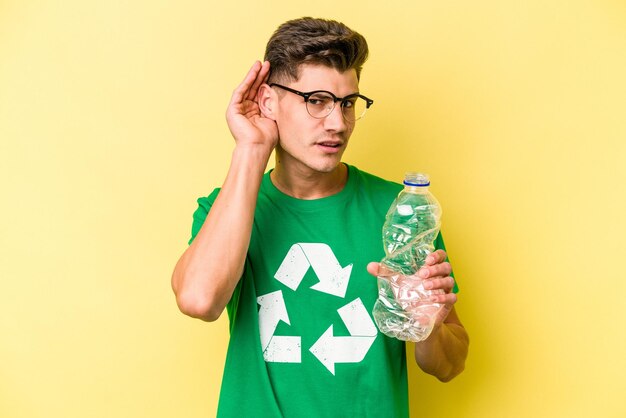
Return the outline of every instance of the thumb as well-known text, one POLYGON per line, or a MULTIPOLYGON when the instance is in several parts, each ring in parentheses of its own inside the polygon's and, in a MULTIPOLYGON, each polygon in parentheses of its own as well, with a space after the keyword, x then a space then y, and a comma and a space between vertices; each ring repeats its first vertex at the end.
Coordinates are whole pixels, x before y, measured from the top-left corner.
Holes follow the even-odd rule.
POLYGON ((438 324, 443 324, 451 311, 453 307, 453 305, 445 304, 441 306, 441 307, 437 313, 436 320, 435 322, 438 324))
POLYGON ((379 271, 380 267, 380 263, 376 262, 370 262, 369 264, 368 262, 367 269, 368 273, 374 276, 378 276, 379 271))

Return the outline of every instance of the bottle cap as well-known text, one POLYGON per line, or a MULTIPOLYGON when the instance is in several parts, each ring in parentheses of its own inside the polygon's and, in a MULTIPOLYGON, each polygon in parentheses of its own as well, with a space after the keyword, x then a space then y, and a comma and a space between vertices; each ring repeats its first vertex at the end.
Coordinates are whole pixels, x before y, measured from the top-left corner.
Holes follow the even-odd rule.
POLYGON ((429 177, 426 173, 410 172, 406 172, 404 182, 403 180, 404 185, 410 186, 425 187, 430 185, 429 177))

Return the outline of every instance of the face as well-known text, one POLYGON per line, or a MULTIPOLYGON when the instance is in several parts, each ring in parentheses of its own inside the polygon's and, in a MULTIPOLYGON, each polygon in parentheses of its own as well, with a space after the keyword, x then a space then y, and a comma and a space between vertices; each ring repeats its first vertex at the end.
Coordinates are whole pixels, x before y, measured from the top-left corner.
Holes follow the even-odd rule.
MULTIPOLYGON (((337 168, 340 162, 354 128, 355 122, 346 122, 342 114, 340 105, 338 101, 330 115, 322 119, 313 118, 307 111, 305 103, 302 97, 292 93, 273 88, 277 103, 274 115, 278 128, 280 139, 276 150, 278 158, 276 162, 285 168, 294 169, 306 175, 331 172, 337 168)), ((354 69, 342 73, 329 67, 318 65, 302 65, 300 69, 299 81, 283 83, 288 87, 304 92, 308 92, 316 90, 325 90, 333 93, 338 97, 344 97, 350 94, 358 92, 358 80, 354 69)))

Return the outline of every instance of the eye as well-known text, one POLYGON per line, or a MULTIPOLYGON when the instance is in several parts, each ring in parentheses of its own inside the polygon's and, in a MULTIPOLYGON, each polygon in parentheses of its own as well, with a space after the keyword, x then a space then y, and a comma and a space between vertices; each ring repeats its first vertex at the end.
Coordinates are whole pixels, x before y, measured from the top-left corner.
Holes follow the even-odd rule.
POLYGON ((347 99, 342 102, 342 107, 350 109, 355 107, 356 100, 359 98, 349 98, 351 99, 347 99))
POLYGON ((315 106, 326 107, 332 104, 334 101, 332 97, 326 94, 321 94, 317 93, 309 97, 308 102, 311 105, 315 106))

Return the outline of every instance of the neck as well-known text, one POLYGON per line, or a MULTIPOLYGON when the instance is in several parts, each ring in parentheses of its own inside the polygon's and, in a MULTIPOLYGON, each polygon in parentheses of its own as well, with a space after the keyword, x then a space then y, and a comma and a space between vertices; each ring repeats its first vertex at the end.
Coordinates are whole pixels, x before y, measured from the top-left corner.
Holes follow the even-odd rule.
POLYGON ((343 190, 348 178, 348 170, 346 165, 342 163, 338 164, 331 172, 317 172, 309 168, 302 168, 289 170, 277 161, 275 169, 271 172, 270 177, 274 185, 282 192, 295 198, 306 200, 318 199, 336 194, 343 190))

